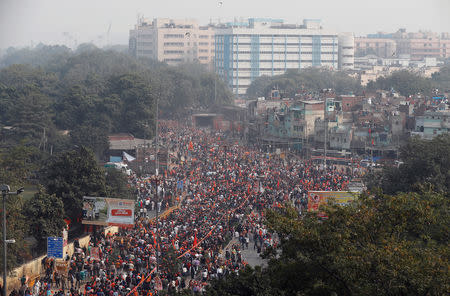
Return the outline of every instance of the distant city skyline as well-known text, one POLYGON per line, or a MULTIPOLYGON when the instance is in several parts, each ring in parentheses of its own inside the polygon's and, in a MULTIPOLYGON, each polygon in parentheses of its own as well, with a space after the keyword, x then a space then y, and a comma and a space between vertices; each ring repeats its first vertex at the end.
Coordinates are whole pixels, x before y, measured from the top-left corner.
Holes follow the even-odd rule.
POLYGON ((129 31, 137 22, 138 14, 150 19, 158 17, 181 18, 195 18, 201 24, 220 21, 231 21, 235 18, 263 17, 282 18, 288 23, 301 23, 304 18, 321 19, 324 27, 339 32, 352 32, 359 36, 381 31, 389 33, 405 27, 408 32, 414 32, 419 30, 440 32, 450 32, 450 19, 448 15, 450 8, 450 0, 379 0, 375 2, 356 0, 319 0, 306 4, 302 1, 284 0, 273 1, 263 0, 258 1, 248 0, 198 0, 188 1, 182 0, 160 1, 131 0, 125 1, 109 0, 82 0, 74 1, 52 0, 0 0, 0 48, 32 46, 41 42, 45 44, 62 44, 73 47, 77 44, 92 42, 100 47, 108 44, 128 44, 129 31))

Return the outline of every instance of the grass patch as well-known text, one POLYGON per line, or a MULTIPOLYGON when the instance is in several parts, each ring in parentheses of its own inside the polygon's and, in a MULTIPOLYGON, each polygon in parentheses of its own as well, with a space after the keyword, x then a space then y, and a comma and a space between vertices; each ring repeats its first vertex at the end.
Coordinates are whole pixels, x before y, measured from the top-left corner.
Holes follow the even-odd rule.
POLYGON ((22 194, 23 197, 25 201, 27 201, 31 199, 34 195, 34 194, 38 192, 38 186, 34 184, 25 184, 24 187, 24 191, 22 194))

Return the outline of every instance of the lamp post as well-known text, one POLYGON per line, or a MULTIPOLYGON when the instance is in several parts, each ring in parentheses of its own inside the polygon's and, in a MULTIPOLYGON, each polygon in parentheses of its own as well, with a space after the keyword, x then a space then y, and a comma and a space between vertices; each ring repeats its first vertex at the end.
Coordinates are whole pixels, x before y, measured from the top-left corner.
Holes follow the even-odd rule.
POLYGON ((14 239, 7 240, 6 237, 7 237, 6 232, 6 200, 7 196, 12 195, 18 195, 24 191, 23 187, 19 188, 16 192, 10 192, 10 188, 9 185, 3 184, 2 184, 0 188, 2 193, 3 203, 3 246, 4 250, 3 255, 3 295, 6 296, 7 294, 7 244, 10 243, 15 243, 14 239))

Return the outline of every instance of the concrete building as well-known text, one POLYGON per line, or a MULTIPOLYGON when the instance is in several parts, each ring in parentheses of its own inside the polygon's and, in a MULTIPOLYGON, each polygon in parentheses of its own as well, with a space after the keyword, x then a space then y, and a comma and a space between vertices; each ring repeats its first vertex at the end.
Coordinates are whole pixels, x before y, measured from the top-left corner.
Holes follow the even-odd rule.
MULTIPOLYGON (((319 20, 305 20, 302 25, 286 24, 280 19, 253 19, 243 23, 229 23, 217 28, 215 39, 215 65, 216 71, 228 84, 236 95, 242 96, 246 94, 246 90, 253 80, 260 76, 265 75, 271 76, 283 74, 289 69, 301 69, 311 67, 326 67, 332 69, 338 69, 339 63, 339 37, 337 33, 322 29, 319 20)), ((353 68, 352 35, 346 35, 344 39, 346 45, 342 48, 346 50, 345 56, 346 61, 341 65, 346 68, 353 68)))
POLYGON ((387 58, 407 56, 411 58, 414 61, 422 60, 426 58, 450 58, 450 37, 449 33, 438 34, 433 32, 425 32, 421 31, 417 32, 408 32, 404 29, 401 29, 394 33, 388 34, 379 33, 377 34, 369 34, 365 37, 359 37, 355 38, 355 52, 358 57, 361 57, 367 55, 375 55, 380 58, 387 58))
POLYGON ((209 69, 213 69, 214 45, 214 28, 211 26, 199 26, 196 20, 186 20, 162 18, 156 18, 152 21, 141 19, 134 29, 130 30, 129 45, 129 50, 132 55, 136 57, 144 57, 168 63, 170 65, 176 65, 188 62, 197 62, 207 65, 209 69))
POLYGON ((392 57, 396 55, 397 47, 395 40, 392 39, 382 38, 355 37, 355 55, 359 57, 370 55, 374 55, 378 57, 384 58, 388 58, 392 57))
POLYGON ((339 45, 338 49, 339 55, 339 61, 338 66, 340 70, 350 70, 354 68, 354 51, 355 53, 354 44, 354 38, 353 33, 347 33, 343 34, 340 34, 338 39, 339 45))
POLYGON ((443 134, 448 134, 450 131, 450 111, 427 111, 421 116, 416 116, 416 125, 414 134, 419 135, 426 139, 431 139, 438 135, 443 134))

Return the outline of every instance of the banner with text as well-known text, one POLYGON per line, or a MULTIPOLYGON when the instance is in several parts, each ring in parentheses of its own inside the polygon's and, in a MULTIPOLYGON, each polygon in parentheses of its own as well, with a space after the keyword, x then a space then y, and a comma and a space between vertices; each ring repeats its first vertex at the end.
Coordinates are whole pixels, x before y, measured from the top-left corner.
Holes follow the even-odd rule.
POLYGON ((85 224, 107 226, 134 227, 134 215, 135 203, 133 200, 97 197, 85 197, 83 199, 83 214, 82 223, 85 224))
MULTIPOLYGON (((351 201, 355 200, 359 193, 343 191, 308 191, 308 212, 315 212, 319 211, 320 206, 327 204, 328 200, 333 200, 335 204, 342 205, 348 205, 351 201)), ((324 213, 319 213, 319 216, 324 216, 324 213)))

